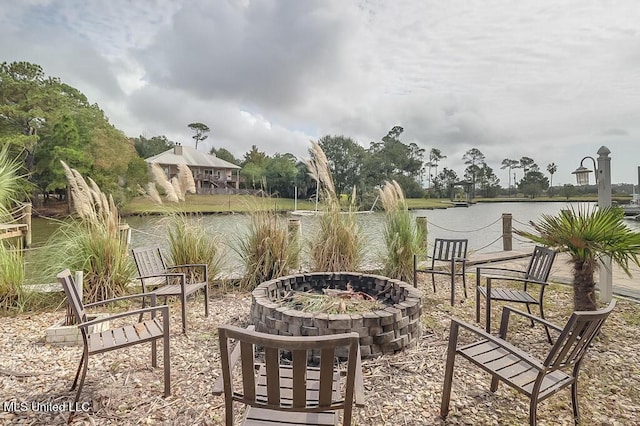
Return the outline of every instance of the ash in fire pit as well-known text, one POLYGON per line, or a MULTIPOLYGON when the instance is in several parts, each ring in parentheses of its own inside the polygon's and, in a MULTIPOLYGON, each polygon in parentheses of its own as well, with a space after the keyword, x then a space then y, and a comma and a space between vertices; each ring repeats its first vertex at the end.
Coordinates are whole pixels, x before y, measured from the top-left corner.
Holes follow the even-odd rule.
POLYGON ((290 336, 313 336, 351 332, 357 332, 360 336, 361 352, 363 356, 372 356, 384 353, 393 353, 401 350, 412 343, 420 336, 421 292, 404 282, 381 276, 346 272, 314 273, 291 275, 262 283, 252 292, 252 302, 251 317, 257 331, 290 336), (378 307, 366 312, 336 314, 304 312, 281 302, 293 292, 314 292, 321 293, 325 289, 347 290, 347 285, 355 292, 365 293, 376 298, 379 303, 378 307))

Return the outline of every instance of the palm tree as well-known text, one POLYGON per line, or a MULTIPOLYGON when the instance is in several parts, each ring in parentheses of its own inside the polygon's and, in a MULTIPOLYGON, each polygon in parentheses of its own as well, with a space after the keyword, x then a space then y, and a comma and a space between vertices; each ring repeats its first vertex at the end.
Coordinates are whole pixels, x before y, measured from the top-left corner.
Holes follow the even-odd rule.
POLYGON ((550 182, 549 191, 551 196, 552 196, 553 190, 553 176, 557 170, 557 165, 553 162, 547 165, 547 171, 549 172, 550 176, 550 182))
POLYGON ((624 215, 622 210, 616 207, 596 208, 580 207, 576 209, 564 210, 557 216, 543 215, 540 221, 530 223, 537 233, 518 230, 514 231, 519 235, 529 238, 533 241, 569 254, 573 268, 574 310, 580 311, 597 309, 595 290, 594 273, 599 264, 599 260, 604 256, 608 256, 630 276, 629 266, 630 260, 640 267, 640 233, 630 230, 623 222, 624 215))

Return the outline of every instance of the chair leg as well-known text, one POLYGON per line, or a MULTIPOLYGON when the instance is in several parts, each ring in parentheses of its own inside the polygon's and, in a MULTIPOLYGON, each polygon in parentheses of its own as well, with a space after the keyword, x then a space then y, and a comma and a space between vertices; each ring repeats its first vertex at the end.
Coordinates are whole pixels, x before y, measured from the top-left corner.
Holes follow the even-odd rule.
POLYGON ((532 397, 530 402, 529 419, 530 426, 536 426, 537 422, 537 398, 532 397))
POLYGON ((180 294, 181 300, 181 306, 182 326, 182 330, 183 334, 186 334, 187 324, 186 326, 187 320, 186 310, 187 304, 186 295, 184 292, 180 294))
POLYGON ((432 283, 434 293, 436 292, 435 275, 436 274, 431 273, 432 283))
POLYGON ((163 317, 163 329, 164 333, 163 342, 163 352, 164 374, 164 396, 167 397, 171 395, 170 386, 170 358, 169 335, 169 320, 167 317, 166 320, 163 317))
MULTIPOLYGON (((532 315, 532 314, 529 303, 526 303, 526 306, 528 313, 532 315)), ((532 320, 530 320, 531 324, 531 328, 533 328, 535 325, 534 321, 532 320)))
POLYGON ((444 382, 442 395, 440 415, 443 419, 447 417, 449 410, 450 399, 451 393, 455 358, 456 354, 456 350, 458 329, 458 325, 452 322, 451 327, 449 340, 444 382))
POLYGON ((450 297, 451 306, 454 306, 455 300, 455 272, 452 272, 451 277, 451 299, 450 297))
POLYGON ((491 325, 491 279, 487 277, 487 287, 486 304, 486 308, 485 306, 486 311, 485 313, 486 317, 485 330, 489 333, 490 333, 491 325))
POLYGON ((462 278, 464 294, 465 300, 468 296, 467 297, 466 283, 466 276, 464 270, 463 270, 462 274, 462 278))
MULTIPOLYGON (((551 344, 553 344, 553 342, 548 326, 545 324, 544 326, 548 341, 551 344)), ((541 302, 539 306, 540 308, 540 315, 543 320, 544 318, 544 312, 542 303, 541 302)))
MULTIPOLYGON (((84 383, 88 367, 88 354, 82 358, 83 363, 80 365, 83 365, 82 372, 80 378, 79 385, 78 383, 78 388, 74 402, 74 406, 77 406, 79 399, 84 383)), ((75 387, 75 383, 74 381, 74 385, 75 387)))
POLYGON ((157 344, 156 340, 153 340, 151 343, 151 359, 152 367, 157 367, 157 344))
POLYGON ((209 315, 209 308, 208 304, 209 300, 209 294, 208 283, 206 283, 204 287, 204 303, 205 313, 205 317, 208 317, 209 315))
POLYGON ((481 315, 480 308, 480 300, 481 294, 479 289, 480 285, 480 281, 478 278, 476 281, 476 323, 480 324, 480 313, 481 315))
POLYGON ((72 386, 70 389, 70 390, 74 390, 76 388, 80 372, 82 366, 84 362, 86 355, 83 349, 83 355, 82 353, 81 359, 79 363, 72 386))

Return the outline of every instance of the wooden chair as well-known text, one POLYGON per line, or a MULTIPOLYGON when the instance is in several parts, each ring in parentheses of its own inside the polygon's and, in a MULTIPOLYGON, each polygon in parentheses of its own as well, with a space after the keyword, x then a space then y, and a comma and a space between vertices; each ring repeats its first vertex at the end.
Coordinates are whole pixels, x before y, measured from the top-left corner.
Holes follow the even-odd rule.
POLYGON ((214 386, 214 395, 225 394, 225 425, 233 425, 233 401, 247 405, 243 425, 285 424, 290 425, 337 425, 338 415, 337 410, 343 410, 343 425, 351 425, 353 403, 362 408, 364 396, 358 333, 352 333, 310 337, 297 337, 281 336, 255 332, 252 326, 247 330, 232 326, 223 325, 218 328, 221 354, 222 373, 214 386), (339 386, 340 375, 333 366, 336 356, 347 358, 345 387, 339 386), (235 389, 234 367, 240 358, 241 364, 238 375, 242 374, 241 389, 235 389), (256 363, 254 353, 257 347, 264 348, 264 363, 256 363), (238 341, 231 354, 229 345, 230 338, 238 341), (291 357, 288 362, 282 358, 283 352, 291 357), (312 366, 317 359, 318 353, 320 357, 318 366, 312 366))
POLYGON ((503 310, 499 337, 494 336, 481 329, 452 318, 441 407, 441 417, 445 419, 449 410, 455 356, 460 355, 492 376, 490 391, 495 392, 501 380, 530 399, 529 418, 531 426, 536 424, 537 404, 567 386, 571 386, 573 411, 575 422, 579 423, 578 394, 578 375, 583 358, 592 341, 615 306, 615 299, 604 309, 597 311, 574 312, 563 330, 545 320, 507 306, 503 310), (559 332, 559 337, 544 360, 537 359, 527 352, 521 350, 506 341, 507 330, 510 313, 519 314, 559 332), (479 338, 472 343, 461 346, 457 346, 459 332, 461 328, 473 333, 479 338))
MULTIPOLYGON (((549 275, 556 255, 555 251, 544 247, 536 246, 532 254, 529 264, 525 271, 514 269, 495 267, 478 267, 476 274, 476 322, 480 323, 480 296, 486 297, 486 331, 490 333, 491 323, 491 300, 526 304, 527 311, 531 314, 530 305, 538 305, 540 310, 540 317, 544 319, 543 298, 549 275), (492 288, 492 280, 522 282, 523 289, 492 288), (539 291, 536 297, 529 293, 529 284, 539 285, 539 291), (486 288, 481 286, 481 280, 484 276, 486 280, 486 288)), ((551 338, 548 330, 545 330, 550 343, 551 338)), ((532 320, 532 328, 534 324, 532 320)))
POLYGON ((156 297, 154 293, 130 295, 84 305, 78 292, 70 271, 66 269, 57 275, 57 279, 64 289, 68 302, 71 306, 77 325, 80 330, 83 341, 83 352, 71 390, 75 389, 80 379, 78 388, 74 402, 75 407, 79 399, 88 368, 88 359, 90 355, 114 350, 142 343, 151 342, 151 360, 153 368, 157 366, 157 340, 163 339, 164 387, 164 397, 170 396, 170 364, 169 341, 169 310, 167 305, 156 306, 156 297), (150 307, 115 314, 88 321, 85 309, 92 307, 140 297, 145 298, 150 298, 150 307), (89 327, 105 321, 109 321, 130 316, 139 316, 138 321, 119 327, 115 327, 105 331, 89 333, 89 327), (151 319, 142 321, 140 316, 150 312, 151 319), (161 320, 156 315, 159 311, 161 315, 161 320))
POLYGON ((466 265, 468 239, 442 239, 438 238, 434 240, 433 253, 430 257, 430 267, 424 268, 420 268, 418 259, 418 255, 414 255, 414 285, 417 285, 417 272, 423 272, 431 274, 433 288, 434 292, 436 291, 435 278, 436 274, 450 276, 451 282, 451 305, 454 305, 455 293, 455 280, 457 276, 462 276, 463 286, 465 299, 467 297, 466 286, 466 265))
POLYGON ((186 264, 169 266, 165 260, 160 247, 142 247, 133 249, 132 252, 142 286, 142 292, 146 293, 152 288, 156 295, 165 297, 165 304, 167 296, 179 296, 181 304, 182 332, 186 333, 186 298, 200 289, 204 289, 204 300, 205 316, 208 316, 208 269, 206 264, 186 264))

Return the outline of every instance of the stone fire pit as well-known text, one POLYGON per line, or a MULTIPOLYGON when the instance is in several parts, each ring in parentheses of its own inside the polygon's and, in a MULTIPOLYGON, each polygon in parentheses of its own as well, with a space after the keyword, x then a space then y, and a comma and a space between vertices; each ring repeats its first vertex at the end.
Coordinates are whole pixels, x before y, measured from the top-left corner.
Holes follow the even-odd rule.
POLYGON ((291 275, 260 283, 252 293, 251 319, 257 331, 288 336, 312 336, 356 332, 360 335, 361 355, 368 357, 386 353, 395 353, 414 342, 420 335, 420 317, 422 309, 421 292, 405 282, 381 276, 348 272, 321 272, 291 275), (355 292, 363 292, 376 297, 387 307, 370 312, 354 314, 328 314, 303 312, 278 303, 293 290, 305 292, 312 291, 320 293, 325 288, 346 290, 348 282, 355 292))

